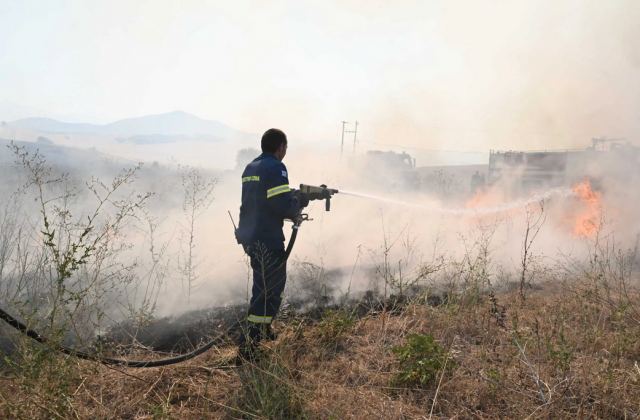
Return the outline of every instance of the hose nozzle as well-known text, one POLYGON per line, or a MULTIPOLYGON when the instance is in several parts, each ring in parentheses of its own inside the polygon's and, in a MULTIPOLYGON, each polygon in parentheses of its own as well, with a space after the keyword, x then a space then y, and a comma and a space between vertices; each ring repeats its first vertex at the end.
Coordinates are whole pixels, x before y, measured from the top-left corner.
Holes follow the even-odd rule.
POLYGON ((330 204, 331 196, 339 192, 337 189, 328 188, 327 186, 323 184, 319 186, 315 186, 304 184, 300 184, 300 192, 306 196, 310 201, 317 200, 325 199, 325 210, 330 212, 330 204))

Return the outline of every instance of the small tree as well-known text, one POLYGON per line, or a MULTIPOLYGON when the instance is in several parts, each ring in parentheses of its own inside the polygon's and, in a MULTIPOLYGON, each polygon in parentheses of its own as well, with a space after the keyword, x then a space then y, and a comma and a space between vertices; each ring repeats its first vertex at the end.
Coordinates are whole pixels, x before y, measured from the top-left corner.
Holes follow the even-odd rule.
POLYGON ((252 148, 243 148, 238 151, 236 157, 236 164, 235 169, 242 169, 255 158, 260 155, 260 151, 256 149, 252 148))
POLYGON ((183 274, 183 278, 187 286, 187 295, 190 297, 191 290, 197 278, 196 271, 195 250, 196 245, 195 238, 195 229, 196 221, 201 214, 209 208, 214 199, 213 192, 218 179, 205 177, 198 169, 190 167, 181 167, 181 176, 184 193, 183 206, 187 224, 185 229, 186 241, 186 250, 183 250, 183 261, 180 268, 183 274))
POLYGON ((124 187, 133 182, 142 164, 124 170, 109 183, 104 183, 95 177, 85 183, 87 190, 82 190, 72 182, 68 174, 55 174, 53 169, 38 151, 30 152, 24 147, 11 143, 9 147, 15 155, 17 162, 25 171, 27 181, 23 188, 25 192, 33 191, 40 221, 36 236, 42 245, 42 258, 29 270, 33 271, 32 282, 24 286, 24 291, 31 295, 26 300, 34 310, 46 310, 47 325, 54 333, 63 331, 68 324, 77 328, 79 318, 87 319, 101 315, 101 304, 104 297, 132 281, 131 268, 115 257, 128 247, 122 240, 124 234, 123 230, 129 220, 134 219, 151 194, 124 193, 124 187), (88 211, 82 211, 77 204, 77 197, 83 193, 94 199, 88 211))

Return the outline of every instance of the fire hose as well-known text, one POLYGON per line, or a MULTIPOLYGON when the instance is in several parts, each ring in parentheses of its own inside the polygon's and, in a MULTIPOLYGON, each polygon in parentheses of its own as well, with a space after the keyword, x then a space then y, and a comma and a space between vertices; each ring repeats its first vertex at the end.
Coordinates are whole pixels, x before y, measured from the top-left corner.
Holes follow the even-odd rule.
MULTIPOLYGON (((139 361, 119 359, 102 356, 97 354, 93 354, 73 349, 60 345, 56 345, 54 349, 62 353, 82 359, 94 361, 107 365, 116 365, 125 367, 146 368, 164 366, 175 364, 191 359, 209 350, 216 342, 216 340, 212 340, 188 353, 183 354, 173 357, 154 360, 139 361)), ((27 327, 27 326, 0 308, 0 318, 9 325, 30 338, 44 345, 48 345, 50 341, 36 331, 27 327)))
MULTIPOLYGON (((81 359, 93 361, 108 365, 114 365, 123 367, 142 368, 147 368, 165 366, 176 364, 192 359, 205 352, 214 346, 217 340, 210 340, 192 351, 172 357, 153 360, 128 360, 108 357, 97 354, 92 354, 60 345, 55 345, 54 350, 81 359)), ((51 343, 49 339, 26 325, 8 313, 4 309, 0 308, 0 318, 9 325, 24 335, 43 345, 50 345, 51 343)), ((301 184, 300 193, 306 195, 309 200, 325 199, 326 203, 326 210, 329 211, 330 207, 330 197, 339 191, 330 189, 323 185, 318 187, 301 184)), ((284 262, 286 262, 292 250, 296 240, 299 227, 303 221, 310 220, 306 214, 301 214, 294 221, 290 238, 286 248, 284 262)))

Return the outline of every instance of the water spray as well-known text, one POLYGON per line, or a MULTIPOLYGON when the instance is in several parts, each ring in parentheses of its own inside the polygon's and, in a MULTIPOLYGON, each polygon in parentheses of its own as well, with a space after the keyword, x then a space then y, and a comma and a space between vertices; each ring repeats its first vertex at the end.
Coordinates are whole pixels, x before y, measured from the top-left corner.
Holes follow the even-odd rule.
POLYGON ((485 215, 507 212, 512 210, 526 207, 531 204, 546 200, 554 196, 564 197, 568 197, 575 194, 571 188, 554 188, 541 193, 537 193, 526 199, 517 200, 491 207, 471 208, 444 208, 432 205, 428 205, 410 202, 358 192, 350 191, 340 190, 341 194, 403 206, 421 209, 431 212, 453 215, 468 215, 472 216, 485 215))

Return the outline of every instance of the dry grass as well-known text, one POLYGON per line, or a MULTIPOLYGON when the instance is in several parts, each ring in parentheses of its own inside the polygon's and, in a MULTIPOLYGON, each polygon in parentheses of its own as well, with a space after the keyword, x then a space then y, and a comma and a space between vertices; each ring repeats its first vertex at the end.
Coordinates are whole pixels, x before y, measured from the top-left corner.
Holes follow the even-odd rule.
POLYGON ((400 314, 379 313, 346 324, 339 318, 338 336, 326 333, 333 330, 325 321, 306 325, 296 321, 280 326, 280 339, 265 349, 264 362, 235 369, 221 370, 213 368, 234 357, 234 348, 214 351, 179 366, 148 369, 116 369, 79 361, 57 357, 57 365, 65 369, 31 382, 19 375, 3 379, 0 389, 0 413, 5 417, 38 418, 277 418, 288 417, 327 418, 383 418, 394 419, 440 417, 581 418, 637 418, 640 414, 640 325, 625 307, 617 307, 590 298, 583 288, 548 284, 530 293, 526 301, 519 300, 517 292, 497 294, 494 301, 485 296, 472 306, 446 305, 435 307, 415 304, 407 306, 400 314), (406 388, 393 383, 399 366, 392 350, 410 333, 432 334, 455 362, 432 383, 418 388, 406 388), (52 384, 63 388, 52 405, 52 384), (60 381, 60 374, 66 375, 64 383, 60 381), (505 309, 496 313, 496 305, 505 309))

